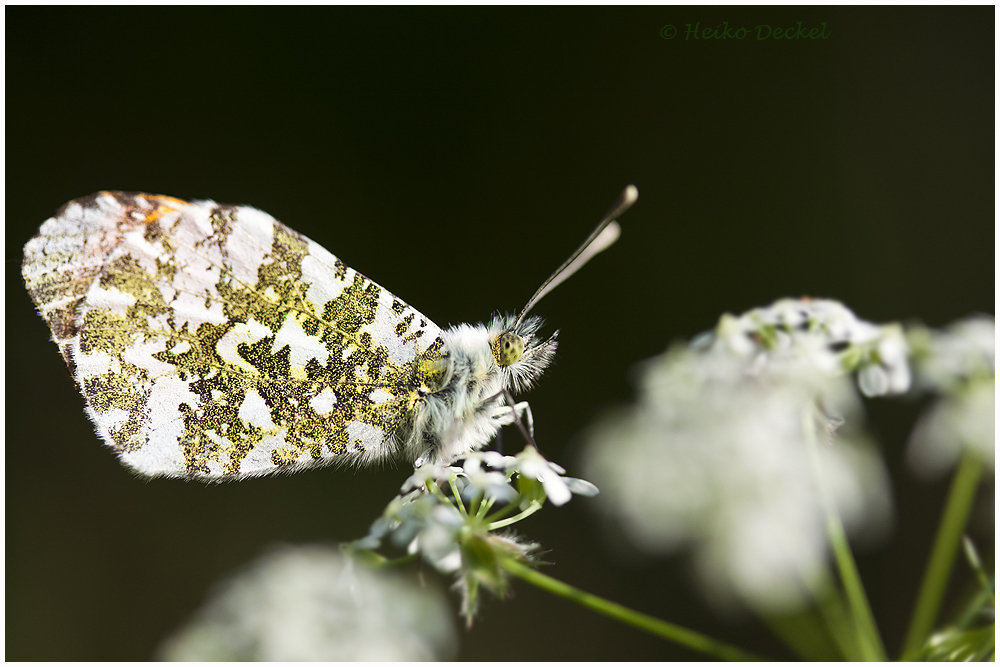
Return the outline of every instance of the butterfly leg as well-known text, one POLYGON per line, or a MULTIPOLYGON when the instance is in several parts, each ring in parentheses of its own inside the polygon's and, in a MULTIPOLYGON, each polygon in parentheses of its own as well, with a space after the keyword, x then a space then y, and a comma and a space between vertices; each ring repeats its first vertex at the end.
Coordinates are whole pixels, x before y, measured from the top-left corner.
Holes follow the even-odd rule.
POLYGON ((518 424, 519 428, 526 428, 530 440, 534 439, 533 416, 528 402, 524 401, 508 406, 503 406, 505 410, 510 411, 513 415, 508 423, 513 423, 518 424))
POLYGON ((526 428, 533 433, 533 423, 530 417, 530 406, 526 401, 514 404, 505 404, 494 406, 491 411, 490 416, 496 425, 501 426, 506 426, 520 422, 522 425, 527 424, 526 428))
POLYGON ((503 390, 502 395, 506 405, 498 405, 492 417, 499 421, 501 425, 516 424, 528 444, 537 447, 533 435, 533 417, 528 402, 516 403, 509 391, 503 390), (525 428, 524 421, 528 422, 525 428))

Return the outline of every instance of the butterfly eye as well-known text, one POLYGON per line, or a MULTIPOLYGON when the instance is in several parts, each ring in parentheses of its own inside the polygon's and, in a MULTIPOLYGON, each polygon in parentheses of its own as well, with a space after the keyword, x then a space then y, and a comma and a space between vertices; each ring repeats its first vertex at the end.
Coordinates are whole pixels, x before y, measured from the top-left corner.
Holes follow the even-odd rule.
POLYGON ((512 332, 507 331, 500 335, 494 342, 492 346, 493 355, 496 361, 499 366, 509 366, 516 362, 522 357, 525 345, 522 337, 512 332))

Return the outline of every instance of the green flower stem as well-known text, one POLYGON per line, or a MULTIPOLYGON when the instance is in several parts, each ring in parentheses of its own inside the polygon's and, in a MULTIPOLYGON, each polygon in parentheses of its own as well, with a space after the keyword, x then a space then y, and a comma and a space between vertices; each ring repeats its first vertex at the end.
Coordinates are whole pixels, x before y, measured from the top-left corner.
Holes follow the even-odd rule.
POLYGON ((848 544, 842 522, 828 491, 819 455, 819 444, 816 437, 814 413, 815 405, 809 404, 803 412, 803 426, 819 493, 826 516, 827 530, 842 583, 844 587, 855 625, 859 644, 865 661, 887 661, 887 656, 871 608, 852 553, 848 544))
POLYGON ((513 524, 529 516, 542 508, 542 503, 532 501, 528 508, 514 516, 503 520, 494 521, 488 525, 488 530, 491 531, 513 524))
POLYGON ((859 644, 855 625, 839 589, 833 589, 828 585, 827 590, 823 590, 817 600, 817 608, 844 660, 855 662, 865 660, 863 650, 859 644))
POLYGON ((924 576, 920 592, 903 648, 903 659, 918 653, 933 628, 944 592, 975 495, 982 469, 982 462, 977 456, 967 451, 963 457, 952 481, 932 552, 924 576))
POLYGON ((487 515, 494 505, 495 498, 490 497, 484 502, 480 503, 475 514, 476 518, 481 519, 487 515))
POLYGON ((469 515, 456 484, 454 476, 448 480, 455 500, 454 505, 456 505, 463 517, 468 517, 469 515))
POLYGON ((426 486, 427 491, 431 494, 435 496, 445 504, 450 504, 451 501, 438 484, 433 480, 428 480, 426 486))
POLYGON ((723 643, 693 631, 632 610, 594 595, 590 594, 543 574, 521 562, 511 559, 504 559, 501 566, 510 573, 544 590, 576 602, 583 606, 602 614, 700 652, 730 661, 758 661, 762 658, 738 648, 723 643))
POLYGON ((376 567, 388 569, 399 567, 417 561, 420 555, 416 553, 394 559, 387 559, 383 558, 380 562, 376 563, 376 567))
POLYGON ((976 574, 981 587, 981 592, 985 592, 988 596, 989 603, 995 607, 995 594, 994 587, 983 567, 981 560, 973 543, 968 536, 964 536, 962 540, 967 559, 976 574))
POLYGON ((827 661, 843 658, 840 649, 834 644, 835 638, 831 637, 829 630, 823 619, 816 610, 808 608, 802 611, 785 614, 771 614, 762 616, 762 619, 778 637, 802 659, 810 662, 827 661))
POLYGON ((416 561, 420 554, 412 554, 394 559, 388 559, 374 551, 366 549, 360 549, 356 550, 352 549, 350 545, 342 545, 342 552, 350 558, 356 558, 375 568, 391 568, 398 567, 416 561))
POLYGON ((495 512, 489 513, 484 517, 487 522, 496 522, 503 518, 518 508, 517 503, 510 503, 503 505, 495 512))
POLYGON ((827 515, 827 526, 839 571, 857 629, 859 643, 866 661, 887 661, 886 652, 880 636, 855 562, 844 532, 843 525, 834 509, 827 515))

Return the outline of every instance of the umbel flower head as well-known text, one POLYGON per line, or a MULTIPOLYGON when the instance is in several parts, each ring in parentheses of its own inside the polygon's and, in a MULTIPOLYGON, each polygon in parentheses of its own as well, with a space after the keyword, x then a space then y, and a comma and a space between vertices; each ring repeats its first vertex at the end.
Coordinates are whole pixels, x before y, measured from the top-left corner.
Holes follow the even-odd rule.
POLYGON ((769 363, 773 366, 789 363, 795 364, 796 373, 805 365, 824 375, 857 374, 858 386, 865 396, 875 396, 905 393, 909 389, 911 378, 907 357, 907 341, 899 324, 877 325, 859 319, 848 308, 836 301, 819 299, 782 299, 768 307, 754 309, 739 317, 724 315, 715 331, 699 341, 702 348, 712 343, 725 346, 733 353, 759 366, 769 363))
POLYGON ((892 514, 887 476, 880 458, 860 428, 861 406, 852 374, 863 392, 874 395, 906 391, 910 381, 905 340, 899 327, 881 327, 859 320, 841 304, 832 301, 784 300, 739 316, 724 315, 715 331, 688 344, 678 344, 644 365, 638 404, 602 420, 587 432, 583 469, 604 490, 595 505, 620 537, 652 555, 690 550, 703 588, 715 601, 739 601, 765 612, 786 610, 807 602, 826 578, 828 545, 825 506, 832 503, 849 531, 875 533, 883 530, 892 514))
POLYGON ((995 464, 995 322, 993 317, 978 316, 956 322, 941 332, 920 327, 913 328, 908 335, 914 354, 917 382, 920 389, 937 394, 940 398, 920 419, 911 438, 907 454, 911 466, 923 476, 936 476, 952 468, 964 451, 972 451, 992 470, 995 464))
POLYGON ((457 647, 455 627, 444 595, 432 587, 421 586, 393 572, 373 570, 345 558, 336 547, 314 545, 276 548, 219 587, 214 594, 187 625, 165 641, 159 652, 162 659, 173 661, 409 661, 454 659, 457 647))
POLYGON ((507 592, 507 576, 503 566, 504 561, 532 562, 539 546, 502 530, 540 510, 546 500, 557 506, 567 503, 573 493, 589 496, 597 495, 597 487, 583 480, 565 477, 563 468, 545 459, 532 444, 516 456, 504 456, 495 451, 473 452, 451 465, 427 463, 417 468, 369 531, 368 536, 349 545, 351 553, 371 552, 384 546, 391 546, 420 557, 441 572, 455 575, 455 587, 462 595, 462 613, 470 623, 478 607, 479 591, 483 588, 501 597, 507 592))

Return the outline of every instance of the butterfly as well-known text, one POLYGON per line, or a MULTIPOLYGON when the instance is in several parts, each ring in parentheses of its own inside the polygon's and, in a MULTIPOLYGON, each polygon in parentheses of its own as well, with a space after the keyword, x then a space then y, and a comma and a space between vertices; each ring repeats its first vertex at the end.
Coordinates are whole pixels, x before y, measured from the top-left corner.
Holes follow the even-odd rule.
POLYGON ((444 329, 307 238, 255 208, 137 193, 102 192, 66 203, 26 245, 22 270, 25 283, 87 404, 86 410, 98 434, 128 467, 143 475, 216 480, 242 478, 333 463, 364 465, 400 456, 411 461, 447 463, 488 443, 503 426, 532 420, 527 402, 515 403, 511 395, 529 388, 553 360, 557 335, 540 336, 541 318, 526 315, 545 294, 619 237, 617 218, 635 202, 638 190, 629 185, 585 242, 546 280, 517 316, 497 316, 485 324, 462 324, 444 329))

